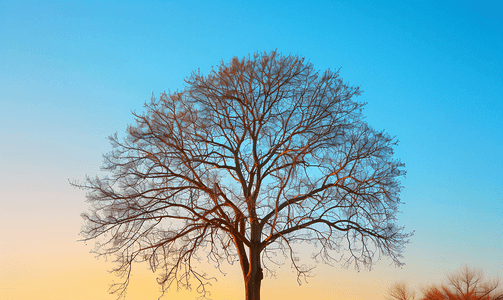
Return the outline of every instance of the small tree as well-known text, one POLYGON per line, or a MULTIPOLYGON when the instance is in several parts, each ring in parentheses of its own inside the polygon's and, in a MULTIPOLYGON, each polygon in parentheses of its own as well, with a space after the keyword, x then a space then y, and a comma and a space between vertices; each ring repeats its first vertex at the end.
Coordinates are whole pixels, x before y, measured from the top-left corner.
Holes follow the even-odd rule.
POLYGON ((361 112, 364 105, 352 100, 361 93, 359 88, 345 85, 336 72, 328 71, 319 74, 309 62, 296 56, 284 56, 274 51, 242 59, 233 58, 230 64, 222 64, 207 77, 195 72, 186 81, 188 87, 183 91, 160 95, 160 99, 152 98, 144 114, 135 114, 137 124, 128 128, 126 137, 122 140, 116 135, 109 138, 115 150, 104 156, 104 169, 110 173, 110 177, 86 179, 84 183, 75 185, 88 191, 87 198, 91 205, 91 212, 83 214, 85 225, 81 233, 85 240, 97 240, 95 251, 100 255, 115 255, 117 264, 113 270, 125 280, 111 291, 122 295, 127 287, 133 261, 147 261, 153 271, 162 270, 158 280, 164 291, 171 286, 190 288, 194 281, 203 297, 207 296, 208 278, 194 269, 194 261, 204 255, 219 266, 223 261, 240 263, 248 300, 260 300, 260 289, 265 269, 270 270, 271 254, 278 251, 290 259, 300 279, 310 270, 299 264, 294 251, 294 242, 313 242, 319 246, 314 256, 325 263, 334 262, 333 253, 346 249, 345 263, 370 268, 374 257, 381 254, 387 255, 397 264, 410 235, 396 225, 400 188, 399 177, 404 175, 403 164, 392 157, 396 140, 383 132, 376 131, 364 122, 361 112))
POLYGON ((448 284, 439 286, 434 285, 429 287, 424 291, 423 300, 503 300, 503 292, 500 287, 500 282, 498 278, 488 281, 484 281, 484 276, 482 271, 478 269, 471 269, 466 266, 457 272, 448 276, 448 284))
POLYGON ((391 286, 388 290, 388 297, 386 297, 386 299, 391 300, 411 300, 415 299, 415 294, 408 286, 405 282, 398 282, 391 286))

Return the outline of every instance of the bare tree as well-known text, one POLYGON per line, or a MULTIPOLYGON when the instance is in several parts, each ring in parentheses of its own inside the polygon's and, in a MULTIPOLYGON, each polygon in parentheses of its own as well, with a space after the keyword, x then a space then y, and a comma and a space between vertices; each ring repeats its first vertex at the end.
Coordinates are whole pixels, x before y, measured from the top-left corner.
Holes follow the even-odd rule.
POLYGON ((335 253, 345 250, 345 263, 369 268, 376 256, 387 255, 397 264, 410 235, 395 224, 401 187, 398 178, 404 174, 403 164, 392 157, 396 140, 383 132, 376 131, 364 122, 361 112, 364 105, 351 99, 360 94, 359 88, 345 85, 336 72, 328 71, 321 73, 313 68, 312 64, 296 56, 284 56, 274 51, 224 63, 206 77, 197 72, 187 79, 185 90, 153 97, 144 114, 135 114, 137 124, 129 127, 125 138, 110 137, 114 150, 104 156, 104 169, 111 175, 103 178, 87 178, 83 184, 74 184, 88 191, 87 198, 92 210, 84 214, 85 224, 81 233, 85 240, 97 240, 95 252, 101 255, 115 255, 117 264, 114 271, 125 280, 113 290, 122 295, 127 287, 133 261, 147 261, 154 272, 161 270, 158 280, 164 291, 172 286, 190 288, 195 282, 202 297, 208 296, 208 278, 193 267, 196 260, 205 257, 219 267, 223 261, 240 263, 248 300, 260 300, 260 287, 265 271, 272 271, 273 254, 282 253, 290 260, 300 280, 311 270, 299 263, 294 250, 296 242, 312 242, 318 245, 314 258, 327 263, 336 261, 335 253))
POLYGON ((456 295, 452 293, 450 289, 444 285, 438 286, 433 285, 428 287, 423 291, 423 295, 422 300, 454 300, 458 299, 456 295))
POLYGON ((398 282, 391 286, 388 290, 388 297, 385 299, 392 300, 411 300, 415 299, 415 294, 408 286, 405 282, 398 282))
POLYGON ((482 271, 478 269, 471 269, 466 266, 457 272, 448 276, 448 285, 435 286, 431 286, 424 291, 424 295, 422 299, 427 300, 503 300, 503 291, 500 286, 500 280, 497 278, 488 281, 484 281, 484 275, 482 271))

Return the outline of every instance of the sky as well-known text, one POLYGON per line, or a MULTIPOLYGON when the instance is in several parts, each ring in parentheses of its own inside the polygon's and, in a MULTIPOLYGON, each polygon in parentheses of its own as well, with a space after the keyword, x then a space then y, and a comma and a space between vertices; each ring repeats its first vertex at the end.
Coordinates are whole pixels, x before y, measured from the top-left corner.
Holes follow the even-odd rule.
MULTIPOLYGON (((72 188, 68 182, 99 174, 103 155, 111 149, 106 137, 116 132, 123 133, 128 125, 133 123, 132 111, 141 112, 151 95, 184 89, 184 80, 194 69, 208 75, 212 66, 254 53, 274 51, 305 57, 319 70, 339 70, 344 81, 361 87, 364 92, 357 100, 368 103, 364 111, 368 123, 376 129, 385 131, 400 140, 395 156, 406 164, 407 175, 403 179, 399 223, 414 234, 404 253, 403 268, 397 268, 384 258, 367 271, 318 265, 307 284, 298 285, 288 265, 279 270, 277 278, 265 278, 262 289, 262 299, 383 299, 389 286, 400 279, 418 290, 425 285, 442 282, 447 275, 465 265, 482 269, 488 278, 503 275, 503 30, 502 5, 494 1, 173 1, 0 1, 0 298, 4 300, 31 299, 82 299, 111 300, 117 298, 107 292, 109 284, 119 279, 108 273, 112 263, 97 259, 90 252, 93 243, 78 242, 82 220, 79 215, 88 209, 84 191, 72 188)), ((244 299, 244 285, 237 265, 226 267, 225 277, 208 265, 200 267, 218 279, 212 286, 213 299, 244 299)), ((127 299, 158 299, 159 289, 146 265, 135 265, 127 299)), ((198 293, 172 290, 164 298, 176 300, 195 299, 198 293)))

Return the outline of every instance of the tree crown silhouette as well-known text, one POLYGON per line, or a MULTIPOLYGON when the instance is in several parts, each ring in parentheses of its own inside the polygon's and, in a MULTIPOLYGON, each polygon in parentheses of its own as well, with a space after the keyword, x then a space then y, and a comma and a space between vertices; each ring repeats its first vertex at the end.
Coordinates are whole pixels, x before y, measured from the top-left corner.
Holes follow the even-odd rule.
POLYGON ((194 268, 196 259, 205 257, 217 264, 239 261, 245 283, 247 299, 259 299, 264 269, 273 272, 273 253, 281 253, 291 260, 299 280, 311 270, 298 263, 294 242, 311 242, 317 244, 315 258, 328 264, 340 258, 333 255, 343 250, 346 263, 370 268, 375 255, 387 255, 397 264, 410 235, 396 225, 401 186, 398 178, 405 174, 404 165, 393 157, 393 149, 397 141, 384 132, 373 130, 364 120, 362 113, 363 104, 352 100, 361 93, 360 89, 343 83, 337 71, 317 72, 310 63, 297 56, 285 56, 273 51, 223 63, 206 76, 195 71, 186 81, 187 87, 182 91, 163 94, 147 103, 143 114, 135 114, 136 124, 128 127, 125 139, 120 139, 117 134, 109 137, 114 150, 104 156, 104 170, 108 171, 109 177, 87 178, 83 184, 75 184, 88 191, 87 198, 91 205, 90 212, 83 214, 85 224, 81 232, 86 240, 96 240, 96 254, 115 256, 117 264, 114 271, 125 279, 112 290, 122 294, 127 287, 133 261, 147 261, 153 271, 161 270, 158 280, 165 290, 171 286, 190 288, 194 283, 203 297, 207 296, 208 277, 194 268))

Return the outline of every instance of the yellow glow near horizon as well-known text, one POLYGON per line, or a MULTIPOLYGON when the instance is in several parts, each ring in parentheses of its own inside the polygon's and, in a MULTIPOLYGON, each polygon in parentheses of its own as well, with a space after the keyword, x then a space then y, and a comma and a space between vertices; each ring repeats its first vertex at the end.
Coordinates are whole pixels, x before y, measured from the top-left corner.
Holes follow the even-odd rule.
MULTIPOLYGON (((117 297, 108 293, 109 284, 120 279, 105 270, 110 268, 111 263, 96 259, 86 251, 76 251, 58 255, 36 254, 36 249, 31 250, 28 257, 12 255, 8 258, 10 267, 3 263, 0 278, 0 299, 5 300, 33 299, 42 300, 65 300, 69 299, 84 300, 113 300, 117 297)), ((388 285, 397 278, 378 278, 384 274, 380 272, 357 272, 337 267, 319 266, 313 273, 314 277, 308 279, 308 283, 297 284, 295 275, 286 264, 279 273, 277 278, 266 277, 263 282, 262 289, 262 299, 285 299, 298 300, 310 298, 314 299, 381 299, 388 285)), ((239 269, 239 265, 225 267, 226 275, 221 274, 210 265, 203 269, 218 279, 210 288, 213 299, 244 299, 244 286, 239 269)), ((154 275, 148 270, 146 264, 135 264, 126 299, 157 299, 161 294, 154 275)), ((194 299, 199 295, 194 291, 179 290, 173 288, 166 293, 164 299, 185 300, 194 299)))

